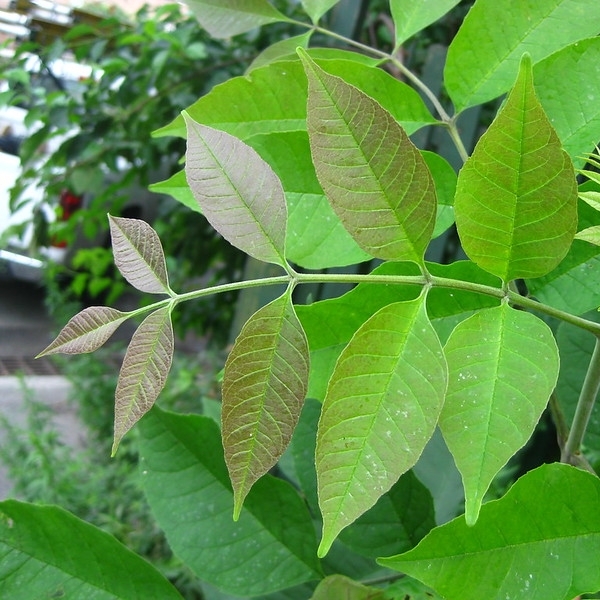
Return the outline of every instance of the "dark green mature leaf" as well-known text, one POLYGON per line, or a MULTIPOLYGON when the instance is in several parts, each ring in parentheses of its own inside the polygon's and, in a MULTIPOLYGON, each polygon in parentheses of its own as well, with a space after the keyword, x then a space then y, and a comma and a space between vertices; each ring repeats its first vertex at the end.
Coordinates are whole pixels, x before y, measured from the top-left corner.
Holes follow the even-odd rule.
POLYGON ((461 0, 438 0, 434 3, 429 0, 390 0, 390 8, 395 27, 395 33, 396 47, 401 46, 403 42, 410 38, 416 33, 438 20, 457 4, 461 0))
MULTIPOLYGON (((535 279, 526 281, 529 292, 540 301, 572 314, 580 315, 600 306, 600 248, 584 241, 575 239, 565 259, 552 271, 548 275, 535 279)), ((579 218, 578 230, 582 230, 588 227, 600 225, 600 213, 581 201, 578 208, 579 218)), ((588 183, 581 188, 589 189, 588 183)))
POLYGON ((67 354, 75 354, 93 352, 104 344, 122 323, 127 319, 129 315, 113 308, 100 306, 86 308, 70 319, 53 342, 39 353, 37 357, 60 353, 67 354))
POLYGON ((121 273, 130 284, 143 292, 163 294, 172 294, 169 285, 165 258, 160 239, 152 227, 142 220, 109 216, 109 220, 114 259, 115 264, 121 273))
POLYGON ((156 310, 143 321, 134 334, 127 349, 119 375, 115 396, 114 438, 112 450, 113 457, 116 453, 121 439, 135 424, 143 416, 151 409, 164 386, 171 366, 174 348, 174 339, 171 318, 171 305, 156 310))
POLYGON ((535 96, 532 79, 530 58, 524 56, 518 78, 505 104, 488 130, 480 139, 473 153, 459 174, 455 203, 456 224, 466 253, 475 263, 507 282, 517 278, 538 277, 549 273, 567 254, 574 236, 577 222, 577 189, 573 166, 535 96))
MULTIPOLYGON (((306 119, 307 79, 299 59, 280 61, 253 70, 248 76, 234 78, 216 87, 189 107, 187 112, 194 120, 230 133, 243 140, 253 135, 278 131, 306 131, 306 119)), ((377 101, 393 115, 409 135, 425 125, 436 123, 419 94, 408 85, 399 81, 377 66, 378 61, 359 54, 330 49, 314 49, 307 52, 328 72, 341 77, 349 83, 358 87, 377 101)), ((183 117, 179 116, 169 125, 155 132, 156 136, 168 135, 187 136, 183 117)))
POLYGON ((304 53, 303 58, 309 83, 307 126, 314 163, 318 178, 333 208, 346 228, 362 249, 375 257, 387 260, 408 260, 421 264, 435 224, 436 202, 435 186, 426 164, 419 152, 392 116, 374 100, 342 79, 325 72, 304 53))
POLYGON ((285 242, 287 215, 287 208, 281 183, 271 168, 254 150, 232 135, 199 124, 186 115, 185 119, 188 127, 188 145, 186 155, 186 174, 188 183, 206 218, 217 231, 233 245, 256 259, 285 266, 285 242))
POLYGON ((328 576, 320 582, 310 600, 384 600, 384 595, 383 590, 366 586, 345 576, 336 574, 328 576))
POLYGON ((225 457, 234 492, 234 520, 238 518, 245 498, 254 483, 274 466, 287 447, 302 410, 308 383, 309 355, 306 337, 292 305, 290 291, 253 314, 244 326, 233 347, 226 362, 223 379, 222 434, 225 457))
POLYGON ((316 462, 320 505, 323 518, 323 535, 318 554, 325 555, 339 532, 375 504, 378 499, 394 485, 401 475, 414 465, 434 431, 442 405, 447 383, 447 369, 441 346, 425 311, 425 296, 421 295, 417 300, 386 305, 360 327, 338 359, 324 400, 317 436, 316 462))
POLYGON ((0 503, 0 597, 7 600, 29 600, 47 598, 82 598, 100 600, 181 600, 181 596, 162 574, 107 533, 79 519, 59 507, 47 506, 37 506, 11 500, 0 503))
POLYGON ((480 600, 484 598, 502 598, 536 600, 563 600, 600 589, 600 571, 597 565, 597 554, 600 541, 600 480, 589 473, 564 464, 550 464, 529 472, 516 482, 502 499, 483 505, 478 523, 469 528, 462 517, 431 531, 416 548, 404 554, 379 560, 382 565, 412 575, 432 587, 448 600, 480 600))
POLYGON ((311 518, 302 500, 289 484, 268 475, 257 482, 247 497, 238 522, 231 521, 233 494, 225 465, 218 426, 211 418, 196 416, 185 416, 162 412, 156 408, 139 423, 142 477, 147 497, 159 524, 164 531, 175 554, 189 566, 198 577, 229 593, 245 596, 257 596, 270 593, 320 577, 320 566, 315 554, 317 544, 311 518))
POLYGON ((187 0, 186 4, 198 20, 200 24, 214 38, 226 38, 240 34, 260 26, 276 22, 289 21, 287 17, 276 9, 266 0, 187 0))
POLYGON ((577 42, 559 51, 534 66, 533 72, 536 92, 543 107, 559 137, 563 147, 580 168, 584 163, 583 155, 591 151, 600 139, 600 78, 591 75, 595 70, 600 61, 600 38, 595 37, 577 42))
POLYGON ((452 333, 444 348, 449 370, 448 389, 439 424, 447 445, 462 476, 466 501, 466 522, 470 525, 476 522, 485 493, 496 474, 529 439, 546 405, 558 378, 559 366, 558 349, 552 333, 548 326, 535 316, 504 304, 499 307, 482 310, 460 323, 452 333))
POLYGON ((523 53, 529 51, 535 63, 573 42, 597 35, 600 31, 600 4, 594 0, 506 0, 500 3, 495 0, 478 0, 469 12, 449 47, 444 76, 447 90, 458 111, 495 98, 509 89, 513 82, 523 53))

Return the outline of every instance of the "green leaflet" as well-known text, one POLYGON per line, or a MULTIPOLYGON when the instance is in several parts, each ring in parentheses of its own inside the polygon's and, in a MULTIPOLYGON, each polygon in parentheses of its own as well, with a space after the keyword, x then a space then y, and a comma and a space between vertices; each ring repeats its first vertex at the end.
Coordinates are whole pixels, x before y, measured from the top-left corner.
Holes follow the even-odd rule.
POLYGON ((253 60, 246 73, 248 73, 257 68, 271 63, 278 60, 289 59, 295 56, 297 47, 307 48, 314 31, 310 30, 302 34, 282 39, 272 44, 265 49, 253 60))
POLYGON ((59 507, 49 506, 38 506, 10 500, 0 503, 0 597, 9 600, 31 600, 39 598, 92 598, 99 600, 182 600, 181 596, 162 574, 107 533, 83 521, 59 507))
POLYGON ((531 435, 546 405, 557 380, 559 368, 558 350, 552 332, 546 324, 535 316, 504 304, 498 307, 481 310, 458 325, 452 333, 444 348, 449 370, 448 389, 439 424, 448 447, 462 476, 466 501, 466 522, 471 525, 476 521, 484 495, 494 477, 516 451, 524 445, 531 435))
POLYGON ((222 425, 222 435, 226 461, 234 492, 234 520, 239 517, 243 501, 253 484, 276 464, 288 445, 300 415, 308 383, 309 358, 306 338, 292 305, 290 291, 262 308, 247 321, 228 356, 223 376, 222 425))
POLYGON ((307 126, 313 159, 318 178, 334 210, 346 228, 362 249, 374 257, 386 260, 409 260, 422 265, 424 251, 431 239, 435 220, 437 203, 434 183, 426 164, 419 152, 393 117, 373 99, 340 78, 326 73, 303 52, 302 56, 309 83, 307 126))
POLYGON ((319 562, 316 557, 316 542, 313 524, 303 501, 290 484, 267 475, 259 480, 249 493, 237 523, 231 519, 233 496, 222 451, 220 434, 217 424, 209 417, 176 415, 154 408, 139 425, 142 480, 149 503, 174 552, 201 579, 230 594, 246 596, 259 596, 321 577, 319 562))
POLYGON ((523 52, 529 52, 534 63, 576 41, 597 35, 600 31, 600 4, 594 0, 503 0, 477 0, 465 19, 449 48, 444 74, 446 88, 458 111, 490 100, 507 91, 513 83, 523 52))
POLYGON ((577 218, 577 191, 574 169, 569 157, 562 149, 559 141, 536 97, 533 87, 530 59, 524 55, 517 81, 503 107, 490 127, 480 140, 459 174, 455 202, 455 216, 457 226, 465 252, 478 265, 508 282, 517 278, 539 277, 551 271, 567 254, 575 233, 577 218))
POLYGON ((149 190, 157 193, 170 195, 190 209, 196 212, 202 212, 198 203, 195 199, 191 190, 187 183, 184 170, 181 170, 166 180, 149 185, 149 190))
POLYGON ((600 481, 593 475, 570 466, 557 463, 543 466, 526 474, 514 484, 504 497, 483 506, 479 521, 469 528, 462 517, 431 531, 416 548, 404 554, 379 560, 382 565, 408 574, 431 586, 447 600, 478 600, 490 598, 513 600, 563 600, 573 598, 579 594, 600 589, 600 572, 597 567, 598 548, 600 544, 600 513, 597 507, 600 500, 600 481))
POLYGON ((336 574, 328 576, 320 582, 310 600, 384 600, 384 590, 365 586, 345 576, 336 574))
POLYGON ((317 432, 316 462, 320 508, 323 516, 323 533, 319 551, 320 556, 326 554, 339 532, 375 504, 378 499, 394 485, 401 475, 414 465, 433 433, 442 405, 447 383, 447 369, 441 346, 425 311, 425 294, 415 300, 390 304, 377 312, 359 328, 339 357, 329 383, 317 432))
POLYGON ((310 17, 314 23, 318 22, 321 17, 324 14, 340 1, 338 0, 302 0, 302 4, 306 12, 310 17))

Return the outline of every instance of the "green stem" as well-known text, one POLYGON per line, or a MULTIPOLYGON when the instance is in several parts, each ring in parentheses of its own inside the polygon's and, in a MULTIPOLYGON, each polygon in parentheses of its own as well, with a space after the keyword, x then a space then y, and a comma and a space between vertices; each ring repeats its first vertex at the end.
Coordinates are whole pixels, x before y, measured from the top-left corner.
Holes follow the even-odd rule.
POLYGON ((581 446, 600 386, 600 337, 597 336, 595 346, 580 394, 576 410, 568 437, 562 452, 561 461, 570 464, 581 466, 581 446))

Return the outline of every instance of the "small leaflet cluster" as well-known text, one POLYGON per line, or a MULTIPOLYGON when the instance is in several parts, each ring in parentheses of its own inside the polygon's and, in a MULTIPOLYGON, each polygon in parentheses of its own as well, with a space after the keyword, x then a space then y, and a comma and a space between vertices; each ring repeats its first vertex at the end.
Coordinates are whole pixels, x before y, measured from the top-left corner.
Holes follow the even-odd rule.
MULTIPOLYGON (((374 505, 415 464, 438 424, 464 481, 467 523, 475 525, 486 492, 494 476, 529 438, 555 386, 559 370, 557 346, 547 324, 531 314, 513 309, 506 300, 479 310, 456 326, 443 347, 428 315, 429 284, 415 298, 387 303, 360 324, 338 355, 325 392, 317 434, 316 458, 319 504, 324 523, 319 555, 324 557, 340 532, 374 505)), ((226 463, 234 493, 234 515, 237 520, 251 486, 276 464, 289 444, 309 387, 310 346, 291 299, 296 275, 285 254, 288 217, 284 188, 276 174, 255 149, 228 133, 201 124, 185 114, 188 137, 186 180, 202 212, 221 235, 252 257, 281 266, 290 278, 287 291, 248 319, 227 360, 223 383, 222 434, 226 463)), ((577 195, 575 173, 533 91, 531 59, 524 56, 516 83, 504 106, 459 175, 454 208, 460 238, 470 260, 508 286, 516 278, 542 276, 554 268, 566 254, 575 235, 577 195)), ((337 218, 360 249, 371 257, 394 263, 409 261, 428 277, 424 254, 434 229, 437 208, 436 185, 425 160, 389 112, 370 96, 319 66, 306 51, 299 51, 308 82, 307 132, 317 178, 337 218)), ((179 296, 170 289, 161 244, 151 227, 136 220, 109 217, 117 267, 137 289, 165 296, 135 332, 120 372, 116 395, 114 453, 122 437, 152 407, 165 383, 173 355, 171 315, 179 296)), ((96 306, 77 314, 42 354, 92 352, 131 314, 96 306)))

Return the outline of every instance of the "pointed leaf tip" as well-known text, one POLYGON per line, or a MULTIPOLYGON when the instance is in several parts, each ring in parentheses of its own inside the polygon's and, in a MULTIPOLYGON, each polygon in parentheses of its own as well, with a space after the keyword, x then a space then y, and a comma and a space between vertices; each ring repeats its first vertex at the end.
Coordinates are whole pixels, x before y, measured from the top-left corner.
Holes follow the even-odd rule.
POLYGON ((246 323, 236 341, 226 363, 223 380, 222 423, 222 435, 226 461, 234 492, 234 520, 238 519, 245 498, 254 483, 274 466, 287 447, 299 418, 308 387, 309 353, 306 337, 293 308, 289 292, 257 311, 246 323))
POLYGON ((121 273, 130 284, 141 291, 149 293, 172 295, 168 281, 165 257, 159 237, 152 227, 142 220, 119 217, 109 216, 109 220, 115 264, 121 273))
POLYGON ((155 310, 143 321, 134 334, 127 349, 119 375, 115 395, 114 439, 111 455, 115 455, 122 438, 135 424, 143 416, 150 410, 164 386, 171 366, 174 348, 174 338, 171 320, 171 306, 155 310))
POLYGON ((268 163, 263 160, 254 149, 230 134, 199 124, 184 112, 184 118, 187 126, 186 177, 191 190, 208 221, 230 243, 258 260, 285 266, 285 241, 287 222, 287 207, 282 184, 268 163))

